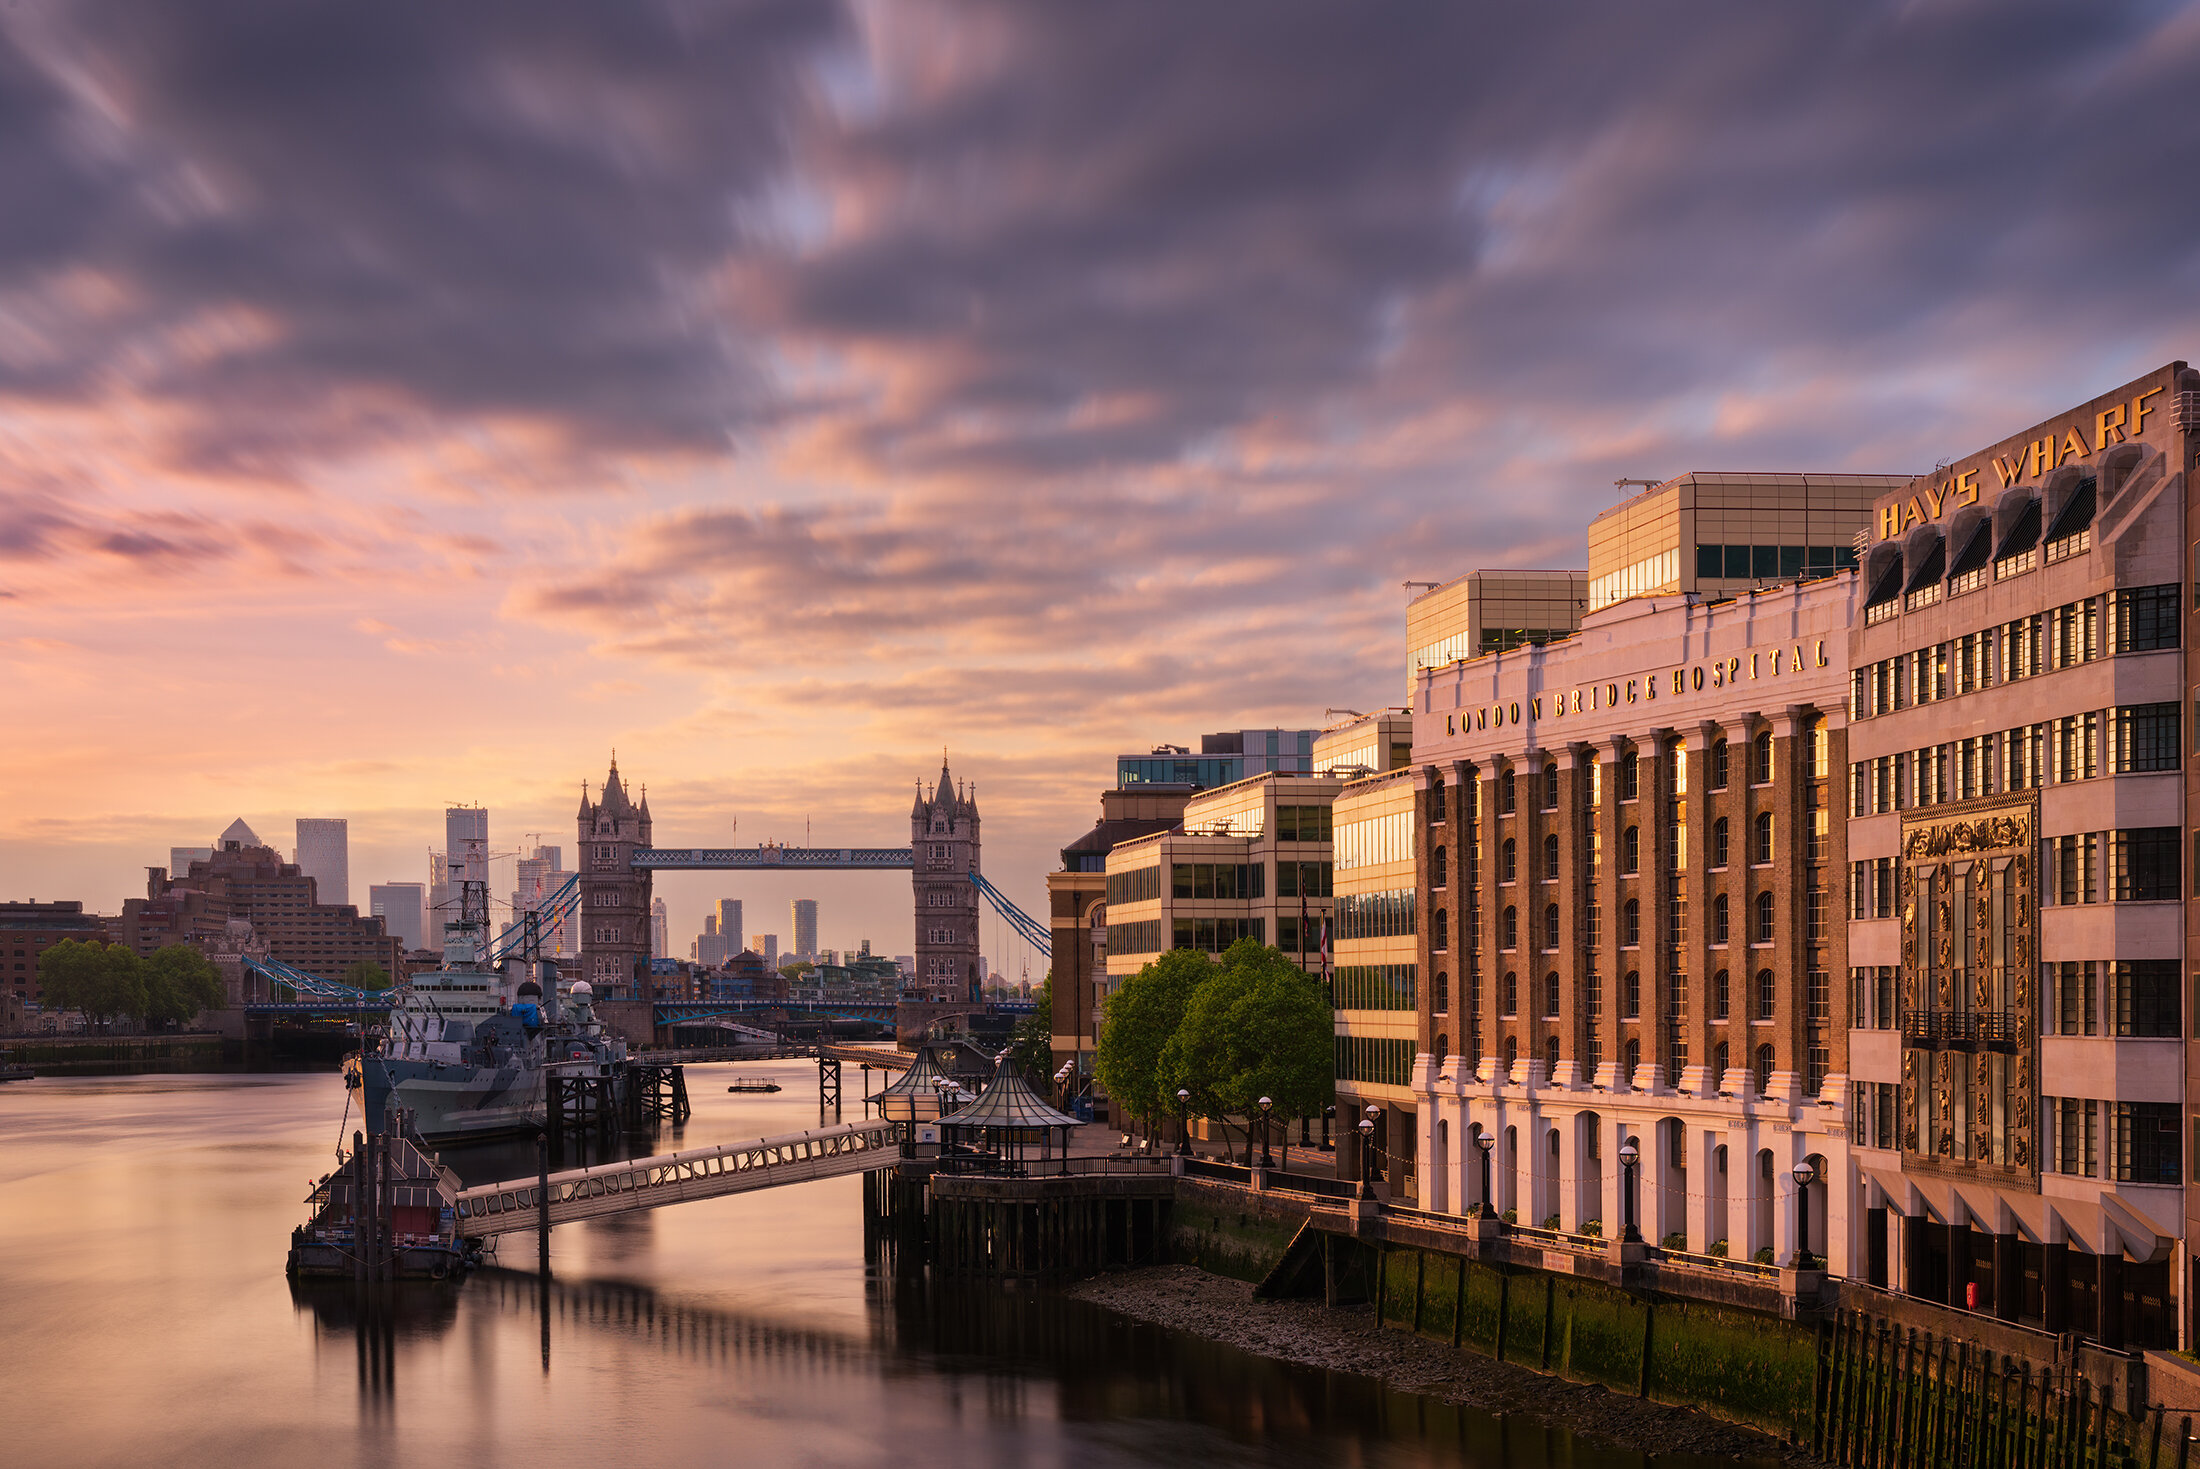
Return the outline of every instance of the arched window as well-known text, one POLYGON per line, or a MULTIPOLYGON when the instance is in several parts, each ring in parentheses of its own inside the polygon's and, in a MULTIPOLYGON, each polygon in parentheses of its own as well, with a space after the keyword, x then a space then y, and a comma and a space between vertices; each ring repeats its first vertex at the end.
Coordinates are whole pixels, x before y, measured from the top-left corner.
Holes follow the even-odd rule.
POLYGON ((1498 779, 1499 810, 1501 814, 1513 814, 1516 809, 1516 781, 1514 769, 1509 764, 1500 773, 1498 779))
POLYGON ((1518 911, 1515 906, 1508 906, 1502 910, 1500 932, 1500 948, 1509 951, 1519 948, 1518 911))
POLYGON ((1431 924, 1431 947, 1433 952, 1444 952, 1448 950, 1449 927, 1447 910, 1441 906, 1433 908, 1431 924))
POLYGON ((1775 918, 1775 899, 1771 892, 1758 893, 1755 899, 1755 919, 1753 942, 1761 944, 1774 942, 1775 918))
POLYGON ((1711 753, 1711 788, 1721 790, 1728 788, 1730 777, 1729 745, 1723 737, 1713 742, 1711 753))
POLYGON ((1634 874, 1639 872, 1640 850, 1639 827, 1629 826, 1622 831, 1621 846, 1621 862, 1620 871, 1624 874, 1634 874))
POLYGON ((1554 1035, 1546 1038, 1544 1046, 1545 1053, 1546 1075, 1555 1074, 1560 1062, 1560 1046, 1558 1038, 1554 1035))
POLYGON ((1726 946, 1730 941, 1730 903, 1728 895, 1722 893, 1715 896, 1713 902, 1710 941, 1713 946, 1726 946))
POLYGON ((1629 1038, 1624 1047, 1624 1079, 1628 1085, 1633 1085, 1633 1079, 1641 1064, 1642 1047, 1639 1038, 1629 1038))
POLYGON ((1774 1018, 1776 991, 1773 969, 1767 968, 1756 972, 1756 1003, 1755 1020, 1770 1020, 1774 1018))
POLYGON ((1436 889, 1444 889, 1448 884, 1448 866, 1447 849, 1440 845, 1433 849, 1431 861, 1431 886, 1436 889))
POLYGON ((1500 884, 1509 884, 1516 881, 1517 844, 1513 838, 1506 838, 1500 846, 1499 879, 1500 884))
POLYGON ((1545 1018, 1554 1019, 1558 1018, 1560 1013, 1560 979, 1556 971, 1547 973, 1544 984, 1544 1004, 1543 1013, 1545 1018))
POLYGON ((1506 1070, 1509 1077, 1518 1060, 1518 1041, 1517 1037, 1508 1036, 1505 1041, 1504 1053, 1506 1070))
POLYGON ((1775 1062, 1775 1048, 1770 1044, 1759 1045, 1756 1051, 1754 1086, 1755 1093, 1760 1096, 1768 1095, 1775 1062))
POLYGON ((1449 989, 1448 974, 1439 970, 1435 976, 1432 999, 1432 1014, 1443 1015, 1448 1013, 1449 989))
POLYGON ((1601 944, 1601 906, 1592 899, 1584 905, 1585 942, 1592 955, 1601 944))
POLYGON ((1443 824, 1446 819, 1446 797, 1445 782, 1441 773, 1432 774, 1428 792, 1428 806, 1427 819, 1432 826, 1443 824))
POLYGON ((1517 974, 1513 971, 1507 971, 1503 978, 1501 986, 1501 1014, 1508 1017, 1517 1014, 1518 988, 1517 974))
POLYGON ((1759 731, 1752 741, 1752 783, 1757 784, 1769 784, 1773 779, 1773 737, 1770 731, 1759 731))
POLYGON ((1542 808, 1546 810, 1555 810, 1559 804, 1559 768, 1555 762, 1548 762, 1542 768, 1542 808))
POLYGON ((1731 984, 1729 971, 1723 968, 1715 972, 1713 979, 1713 1020, 1724 1021, 1731 1017, 1731 984))
POLYGON ((1542 881, 1547 882, 1557 882, 1560 872, 1560 845, 1558 837, 1554 834, 1547 834, 1543 840, 1543 860, 1542 881))
POLYGON ((1711 865, 1715 868, 1728 867, 1730 856, 1730 835, 1728 818, 1720 817, 1713 822, 1711 833, 1711 865))
POLYGON ((1729 1043, 1721 1041, 1714 1048, 1713 1084, 1714 1089, 1723 1091, 1726 1084, 1726 1073, 1730 1069, 1731 1051, 1729 1043))
POLYGON ((1769 865, 1773 860, 1774 820, 1772 812, 1761 812, 1754 818, 1752 832, 1752 846, 1751 861, 1753 865, 1769 865))
POLYGON ((1640 943, 1641 930, 1640 901, 1635 899, 1630 899, 1623 905, 1620 940, 1622 947, 1637 947, 1640 943))
POLYGON ((1434 1059, 1440 1069, 1448 1055, 1448 1035, 1440 1031, 1436 1036, 1434 1047, 1434 1059))
POLYGON ((1631 747, 1620 757, 1619 772, 1620 800, 1625 801, 1637 800, 1639 793, 1639 761, 1635 748, 1631 747))
POLYGON ((1561 930, 1560 909, 1556 903, 1545 906, 1544 917, 1543 950, 1554 951, 1560 947, 1561 930))
POLYGON ((1641 984, 1639 971, 1629 971, 1624 977, 1622 989, 1623 1018, 1638 1019, 1641 1011, 1641 984))

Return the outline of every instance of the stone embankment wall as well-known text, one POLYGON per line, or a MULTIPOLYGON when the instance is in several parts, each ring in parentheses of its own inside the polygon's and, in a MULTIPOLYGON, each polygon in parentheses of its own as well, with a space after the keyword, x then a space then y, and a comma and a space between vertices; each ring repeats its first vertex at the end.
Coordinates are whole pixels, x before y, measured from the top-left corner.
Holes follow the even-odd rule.
POLYGON ((197 1072, 222 1070, 225 1059, 225 1038, 217 1033, 125 1037, 73 1037, 33 1036, 0 1038, 0 1048, 8 1051, 10 1060, 29 1065, 41 1076, 117 1075, 156 1072, 197 1072))

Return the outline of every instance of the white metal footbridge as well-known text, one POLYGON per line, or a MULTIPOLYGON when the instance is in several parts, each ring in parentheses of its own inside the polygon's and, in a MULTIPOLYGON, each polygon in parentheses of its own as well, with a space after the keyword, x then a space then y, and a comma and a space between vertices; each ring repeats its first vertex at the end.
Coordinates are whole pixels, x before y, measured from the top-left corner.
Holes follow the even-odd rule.
MULTIPOLYGON (((548 1178, 548 1220, 557 1224, 886 1168, 899 1161, 900 1123, 872 1120, 553 1173, 548 1178)), ((543 1184, 531 1178, 467 1188, 458 1193, 455 1207, 459 1235, 478 1238, 537 1229, 542 1218, 543 1184)))

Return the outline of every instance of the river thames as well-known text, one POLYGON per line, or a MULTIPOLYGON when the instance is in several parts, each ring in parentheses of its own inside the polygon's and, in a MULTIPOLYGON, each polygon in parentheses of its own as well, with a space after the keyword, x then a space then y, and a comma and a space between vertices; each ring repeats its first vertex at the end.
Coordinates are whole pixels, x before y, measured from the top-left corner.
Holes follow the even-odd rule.
MULTIPOLYGON (((934 1291, 866 1268, 858 1179, 835 1179, 556 1229, 550 1286, 535 1276, 533 1238, 505 1242, 505 1262, 460 1284, 404 1287, 391 1305, 365 1312, 351 1286, 295 1291, 282 1266, 311 1181, 332 1164, 347 1099, 336 1075, 42 1079, 0 1087, 0 1377, 11 1394, 5 1458, 16 1464, 558 1465, 653 1464, 1060 1466, 1486 1466, 1495 1469, 1685 1469, 1709 1460, 1607 1452, 1557 1430, 1389 1391, 1365 1378, 1274 1363, 1035 1290, 934 1291)), ((653 1150, 737 1140, 818 1125, 813 1064, 783 1062, 690 1068, 694 1118, 653 1150), (778 1095, 727 1095, 728 1078, 763 1073, 786 1085, 778 1095)), ((447 1154, 471 1183, 531 1170, 530 1148, 447 1154)))

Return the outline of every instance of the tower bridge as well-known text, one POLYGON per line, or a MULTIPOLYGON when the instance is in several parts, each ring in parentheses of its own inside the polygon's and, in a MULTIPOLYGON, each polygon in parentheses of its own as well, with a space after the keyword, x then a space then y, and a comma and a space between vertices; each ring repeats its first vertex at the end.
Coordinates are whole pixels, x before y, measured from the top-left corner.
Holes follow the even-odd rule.
MULTIPOLYGON (((932 1001, 976 1003, 980 998, 980 901, 991 904, 1025 941, 1051 957, 1050 930, 1021 911, 981 874, 981 821, 973 788, 954 781, 944 755, 939 777, 928 792, 921 781, 910 814, 910 842, 901 846, 816 848, 797 847, 663 848, 653 845, 653 820, 645 790, 634 800, 613 759, 606 779, 593 796, 585 785, 577 817, 578 857, 576 876, 544 908, 570 918, 579 937, 581 972, 601 994, 654 999, 651 957, 649 945, 653 874, 670 871, 905 871, 911 873, 916 973, 911 990, 932 1001)), ((514 947, 508 934, 499 951, 514 947)))

